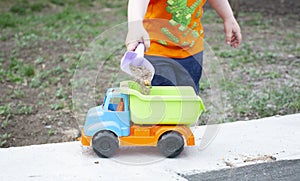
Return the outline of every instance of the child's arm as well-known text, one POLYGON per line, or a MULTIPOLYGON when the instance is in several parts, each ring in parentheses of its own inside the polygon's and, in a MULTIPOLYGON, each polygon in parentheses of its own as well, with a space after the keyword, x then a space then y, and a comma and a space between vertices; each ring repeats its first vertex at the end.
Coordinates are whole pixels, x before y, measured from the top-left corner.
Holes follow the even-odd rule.
POLYGON ((224 24, 224 29, 226 37, 226 44, 230 45, 236 48, 241 44, 242 39, 241 30, 234 16, 230 6, 227 0, 208 0, 208 1, 210 4, 216 11, 223 20, 224 24))
POLYGON ((126 41, 127 50, 134 50, 137 46, 139 42, 143 42, 147 50, 150 46, 150 40, 149 35, 145 29, 143 25, 143 20, 150 0, 129 0, 128 7, 128 32, 127 36, 126 41))

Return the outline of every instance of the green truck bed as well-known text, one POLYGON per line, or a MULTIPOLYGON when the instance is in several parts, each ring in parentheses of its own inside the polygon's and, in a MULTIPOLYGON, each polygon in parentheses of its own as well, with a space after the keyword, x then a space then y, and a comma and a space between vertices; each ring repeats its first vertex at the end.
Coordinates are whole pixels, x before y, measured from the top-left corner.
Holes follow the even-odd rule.
POLYGON ((136 124, 177 124, 190 125, 196 122, 201 114, 205 109, 202 101, 200 97, 196 95, 192 87, 184 86, 153 86, 151 87, 149 95, 145 95, 140 92, 141 88, 140 85, 135 82, 131 81, 125 81, 120 84, 122 94, 129 94, 129 107, 130 111, 131 121, 136 124))

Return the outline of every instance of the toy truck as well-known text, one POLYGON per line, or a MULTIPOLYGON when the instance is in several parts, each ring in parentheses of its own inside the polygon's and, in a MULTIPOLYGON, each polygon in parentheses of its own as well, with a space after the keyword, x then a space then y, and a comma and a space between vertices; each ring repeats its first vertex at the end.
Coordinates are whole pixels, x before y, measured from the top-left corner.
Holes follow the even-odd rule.
POLYGON ((189 127, 196 122, 201 114, 205 109, 202 101, 200 97, 196 95, 192 87, 186 86, 152 86, 148 95, 141 94, 141 87, 138 83, 131 81, 122 81, 119 88, 109 88, 106 94, 102 105, 91 108, 87 114, 85 124, 82 130, 81 143, 85 146, 91 146, 96 154, 101 157, 111 157, 117 152, 119 145, 124 146, 157 146, 162 154, 166 157, 171 158, 178 156, 183 150, 185 145, 190 146, 195 145, 194 135, 189 127))

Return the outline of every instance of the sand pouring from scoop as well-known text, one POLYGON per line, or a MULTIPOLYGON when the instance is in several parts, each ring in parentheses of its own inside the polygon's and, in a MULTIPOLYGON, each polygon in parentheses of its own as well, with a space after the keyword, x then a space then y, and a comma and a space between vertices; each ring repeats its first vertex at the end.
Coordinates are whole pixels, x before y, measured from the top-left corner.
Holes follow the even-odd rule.
POLYGON ((150 86, 155 72, 155 70, 151 63, 145 58, 144 57, 144 53, 145 49, 144 44, 140 43, 135 50, 136 51, 127 51, 123 57, 122 56, 121 64, 120 66, 122 70, 136 79, 140 82, 147 86, 150 86))

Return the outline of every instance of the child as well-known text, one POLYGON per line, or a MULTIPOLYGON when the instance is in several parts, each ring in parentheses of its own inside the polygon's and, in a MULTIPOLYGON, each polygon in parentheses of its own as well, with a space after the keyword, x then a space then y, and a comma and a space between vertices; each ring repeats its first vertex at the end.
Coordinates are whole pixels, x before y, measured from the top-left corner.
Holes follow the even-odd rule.
MULTIPOLYGON (((204 44, 204 34, 202 25, 200 21, 203 12, 202 8, 206 0, 129 0, 128 9, 128 32, 126 42, 127 50, 133 50, 137 47, 138 43, 144 43, 146 48, 145 56, 153 65, 155 69, 155 74, 151 83, 153 86, 158 85, 192 86, 199 95, 199 82, 202 72, 202 64, 204 44)), ((235 48, 239 46, 242 40, 240 27, 234 17, 230 6, 227 0, 207 0, 223 20, 226 39, 226 44, 235 48)))

